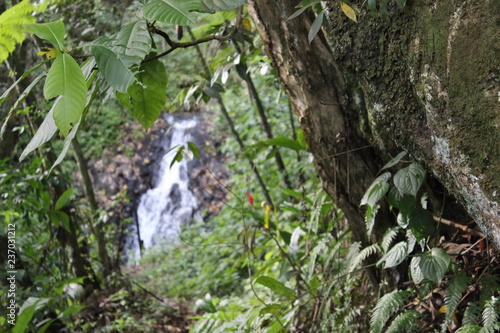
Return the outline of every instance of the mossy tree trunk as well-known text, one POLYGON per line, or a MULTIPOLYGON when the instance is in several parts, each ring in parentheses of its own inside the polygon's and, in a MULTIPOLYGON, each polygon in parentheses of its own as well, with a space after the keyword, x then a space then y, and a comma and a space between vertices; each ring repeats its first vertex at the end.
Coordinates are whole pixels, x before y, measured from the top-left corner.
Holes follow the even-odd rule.
MULTIPOLYGON (((314 18, 305 13, 292 20, 286 19, 295 12, 298 1, 280 1, 250 0, 249 10, 274 66, 278 73, 306 135, 326 190, 345 212, 355 237, 365 242, 363 212, 359 207, 361 197, 374 178, 382 163, 389 159, 389 155, 405 149, 428 170, 458 201, 496 245, 500 247, 500 211, 498 201, 500 194, 500 172, 499 45, 500 1, 409 1, 408 14, 401 11, 389 0, 389 22, 371 14, 361 2, 351 2, 358 15, 358 24, 351 21, 342 13, 338 2, 328 2, 325 11, 328 24, 309 46, 306 38, 314 18)), ((384 221, 390 223, 393 217, 385 214, 384 221)))

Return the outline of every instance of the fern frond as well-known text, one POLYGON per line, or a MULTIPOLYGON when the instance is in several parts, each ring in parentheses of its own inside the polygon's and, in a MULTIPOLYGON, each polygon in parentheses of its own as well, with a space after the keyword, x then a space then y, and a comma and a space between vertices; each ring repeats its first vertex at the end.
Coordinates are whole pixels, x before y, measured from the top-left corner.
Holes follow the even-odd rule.
POLYGON ((481 315, 481 308, 477 302, 469 302, 466 309, 465 308, 464 315, 462 321, 462 325, 464 325, 473 326, 478 324, 480 313, 481 315))
POLYGON ((500 325, 499 318, 500 314, 499 297, 492 296, 485 304, 482 315, 483 326, 483 330, 480 332, 499 332, 496 330, 500 329, 500 325))
POLYGON ((464 274, 460 274, 455 276, 451 279, 445 292, 445 296, 446 314, 445 320, 442 325, 442 332, 446 332, 448 327, 452 321, 452 317, 461 298, 468 285, 470 278, 464 274))
POLYGON ((360 251, 356 257, 350 262, 349 270, 350 272, 357 268, 365 259, 378 252, 380 252, 380 248, 377 244, 373 244, 369 246, 360 251))
POLYGON ((394 290, 394 291, 385 295, 381 297, 374 309, 372 316, 370 320, 370 326, 373 333, 380 333, 382 329, 385 325, 389 318, 406 303, 409 296, 409 291, 404 291, 394 290))
POLYGON ((410 310, 405 312, 398 315, 393 321, 390 326, 385 333, 399 333, 403 332, 406 333, 415 332, 417 328, 416 322, 416 318, 422 316, 418 311, 410 310))
POLYGON ((487 301, 491 299, 491 297, 495 295, 496 292, 500 292, 500 276, 491 274, 487 274, 489 275, 485 275, 481 282, 481 287, 480 306, 484 306, 487 301))
POLYGON ((385 253, 389 250, 390 246, 394 240, 398 233, 401 228, 399 227, 392 227, 387 230, 384 234, 381 243, 381 247, 384 253, 385 253))
POLYGON ((477 325, 466 325, 468 326, 463 326, 454 333, 477 333, 481 331, 482 327, 477 325))
POLYGON ((0 14, 0 63, 6 60, 10 54, 14 51, 16 44, 22 43, 26 37, 26 34, 23 28, 23 24, 35 23, 36 19, 33 15, 34 12, 44 12, 49 2, 50 1, 44 1, 40 4, 35 4, 28 0, 24 0, 0 14))

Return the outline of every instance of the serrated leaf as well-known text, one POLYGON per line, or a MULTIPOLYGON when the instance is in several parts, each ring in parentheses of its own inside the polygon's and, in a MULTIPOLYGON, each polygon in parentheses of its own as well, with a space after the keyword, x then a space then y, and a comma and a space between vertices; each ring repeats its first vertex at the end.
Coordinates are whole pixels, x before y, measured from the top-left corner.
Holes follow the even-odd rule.
POLYGON ((247 0, 200 0, 201 5, 199 9, 200 10, 206 12, 225 11, 229 11, 240 7, 247 2, 245 1, 247 0))
POLYGON ((90 52, 95 58, 100 71, 106 81, 111 87, 120 92, 126 94, 128 89, 136 80, 134 75, 118 54, 114 52, 110 46, 95 44, 88 45, 90 52))
POLYGON ((405 168, 400 170, 395 174, 394 179, 394 184, 402 194, 412 195, 412 196, 416 197, 418 191, 424 180, 425 176, 425 171, 422 166, 413 162, 411 165, 405 168))
POLYGON ((55 123, 63 135, 67 135, 74 124, 78 123, 85 105, 87 93, 86 81, 80 68, 76 61, 69 54, 62 54, 57 56, 48 73, 44 88, 44 95, 47 100, 55 97, 60 96, 54 103, 53 110, 53 115, 55 123))
POLYGON ((20 157, 19 156, 19 161, 21 161, 30 153, 51 139, 58 129, 55 123, 53 116, 54 107, 57 100, 56 101, 50 110, 47 114, 42 123, 33 137, 23 151, 20 157))
POLYGON ((60 51, 63 51, 65 46, 64 44, 65 28, 63 21, 55 21, 55 22, 36 24, 27 24, 23 26, 32 34, 36 34, 39 38, 49 41, 54 47, 60 51))
POLYGON ((322 10, 317 16, 311 26, 310 30, 308 34, 308 40, 309 44, 311 44, 314 38, 315 38, 319 31, 323 23, 324 17, 324 11, 322 10))
POLYGON ((190 11, 201 9, 201 3, 197 0, 151 0, 145 4, 143 8, 144 17, 150 20, 156 20, 161 22, 179 25, 187 25, 195 23, 195 16, 190 11))
POLYGON ((273 278, 268 276, 260 276, 255 282, 264 286, 268 288, 274 293, 280 296, 286 297, 286 298, 291 300, 295 298, 295 292, 291 289, 285 286, 285 285, 273 278))
POLYGON ((158 119, 162 110, 165 106, 166 100, 166 86, 168 81, 165 68, 162 62, 158 60, 154 60, 142 64, 139 72, 136 76, 137 80, 128 90, 128 95, 133 115, 146 130, 150 128, 154 122, 158 119))
POLYGON ((446 272, 448 268, 450 262, 450 258, 448 254, 439 248, 433 248, 429 251, 426 251, 423 255, 419 264, 419 266, 424 276, 429 280, 435 283, 440 283, 446 272))
POLYGON ((380 267, 383 263, 383 268, 388 268, 393 267, 398 265, 405 260, 408 256, 408 243, 405 241, 401 241, 393 246, 377 263, 376 265, 380 267))
POLYGON ((344 13, 348 18, 357 23, 357 19, 356 14, 353 8, 345 3, 344 2, 340 2, 341 8, 344 13))
POLYGON ((114 51, 121 56, 122 60, 128 66, 135 64, 139 64, 151 51, 152 42, 148 30, 147 24, 145 20, 141 20, 125 25, 118 33, 115 39, 112 43, 114 46, 114 51))
POLYGON ((408 214, 403 212, 399 212, 397 218, 397 222, 400 227, 404 229, 406 229, 409 223, 409 218, 408 214))
POLYGON ((412 258, 410 265, 410 271, 411 277, 414 283, 417 285, 425 279, 425 277, 422 272, 419 265, 420 265, 421 257, 417 256, 412 258))
POLYGON ((368 189, 365 193, 361 201, 360 205, 368 205, 372 207, 382 198, 383 198, 389 189, 388 181, 391 177, 391 173, 386 172, 375 179, 368 189))
POLYGON ((14 51, 16 47, 16 44, 20 44, 26 39, 26 34, 22 28, 23 24, 36 23, 36 18, 33 14, 34 11, 42 11, 46 8, 41 8, 35 4, 28 0, 24 0, 9 8, 0 14, 0 64, 9 57, 10 53, 14 51))

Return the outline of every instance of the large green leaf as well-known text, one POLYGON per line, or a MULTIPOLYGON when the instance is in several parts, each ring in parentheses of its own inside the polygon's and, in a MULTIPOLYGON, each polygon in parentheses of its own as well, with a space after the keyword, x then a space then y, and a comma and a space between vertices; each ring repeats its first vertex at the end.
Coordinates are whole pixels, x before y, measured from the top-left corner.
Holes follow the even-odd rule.
POLYGON ((65 27, 63 21, 56 21, 54 22, 38 24, 28 24, 24 25, 26 29, 29 32, 36 35, 42 39, 48 40, 57 50, 64 51, 64 45, 65 27))
POLYGON ((433 248, 429 251, 426 251, 423 255, 420 261, 419 266, 421 270, 423 275, 429 280, 435 283, 440 283, 446 272, 448 268, 450 261, 450 257, 446 252, 439 248, 433 248))
POLYGON ((125 63, 129 66, 133 64, 138 64, 151 52, 151 38, 148 31, 147 25, 145 20, 140 20, 126 25, 119 31, 113 43, 115 45, 114 49, 120 56, 125 63))
POLYGON ((30 153, 39 147, 46 142, 50 140, 57 131, 57 127, 54 120, 53 115, 54 108, 57 102, 57 100, 51 109, 47 114, 42 123, 33 137, 23 151, 19 159, 21 161, 30 153))
POLYGON ((63 135, 67 135, 74 124, 78 122, 86 103, 87 89, 85 79, 78 63, 68 54, 60 54, 56 58, 49 71, 47 77, 44 87, 44 95, 47 100, 58 96, 62 96, 55 103, 53 114, 55 123, 63 135))
POLYGON ((435 222, 432 215, 428 210, 421 208, 416 208, 408 215, 409 226, 412 232, 419 241, 428 237, 433 234, 435 227, 435 222))
POLYGON ((238 8, 247 2, 245 1, 247 0, 199 0, 201 7, 200 5, 200 10, 208 12, 221 11, 227 11, 232 10, 238 8))
POLYGON ((413 282, 417 285, 424 280, 425 276, 423 274, 421 268, 420 270, 420 265, 421 257, 417 256, 416 256, 412 258, 410 265, 410 272, 413 282))
POLYGON ((408 257, 408 244, 405 240, 396 244, 377 262, 377 266, 383 265, 384 268, 388 268, 393 267, 398 265, 408 257))
POLYGON ((425 176, 425 171, 423 167, 416 163, 412 163, 411 165, 405 168, 400 170, 395 174, 394 179, 394 184, 402 194, 407 194, 416 197, 418 191, 424 180, 425 176))
POLYGON ((195 10, 199 10, 201 7, 199 0, 150 0, 144 5, 143 10, 144 17, 150 20, 156 20, 162 22, 179 25, 187 25, 195 23, 195 15, 189 12, 195 10))
POLYGON ((276 294, 285 297, 289 299, 294 299, 295 297, 295 292, 291 289, 285 286, 285 285, 273 278, 268 276, 260 276, 255 282, 264 286, 268 288, 276 294))
POLYGON ((134 83, 128 90, 128 95, 118 93, 117 96, 124 106, 131 108, 133 115, 141 124, 145 129, 149 129, 153 123, 157 120, 166 102, 166 92, 167 78, 165 66, 158 60, 142 63, 139 74, 136 75, 138 82, 134 83))
POLYGON ((113 50, 111 46, 96 43, 89 45, 89 50, 95 58, 98 65, 99 69, 107 83, 113 88, 119 92, 126 93, 128 89, 136 80, 132 72, 118 54, 113 50))
POLYGON ((365 193, 361 201, 360 205, 368 205, 373 208, 377 202, 382 198, 383 198, 388 191, 389 187, 388 181, 391 177, 391 173, 387 172, 376 178, 365 193))

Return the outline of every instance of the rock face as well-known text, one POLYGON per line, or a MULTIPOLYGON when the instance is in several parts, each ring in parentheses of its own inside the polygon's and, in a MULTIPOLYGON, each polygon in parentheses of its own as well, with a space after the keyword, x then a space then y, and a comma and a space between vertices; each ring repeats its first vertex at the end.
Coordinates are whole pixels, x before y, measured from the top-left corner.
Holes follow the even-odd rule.
POLYGON ((99 202, 108 212, 111 222, 116 224, 121 228, 131 230, 131 235, 124 243, 125 251, 134 249, 138 254, 137 229, 139 229, 144 247, 149 247, 163 240, 172 241, 177 239, 178 228, 190 222, 193 217, 206 221, 210 216, 217 214, 225 199, 226 192, 223 185, 227 177, 223 164, 223 160, 206 130, 207 126, 203 117, 196 114, 164 114, 141 140, 134 139, 132 133, 125 136, 122 148, 114 156, 109 152, 104 152, 102 158, 94 163, 89 163, 99 202), (185 159, 170 166, 175 150, 168 152, 173 146, 184 145, 189 141, 195 143, 200 150, 201 158, 189 161, 185 159), (123 224, 127 221, 132 221, 128 226, 123 224), (123 200, 125 196, 129 200, 123 200), (137 217, 141 216, 142 221, 137 217))

